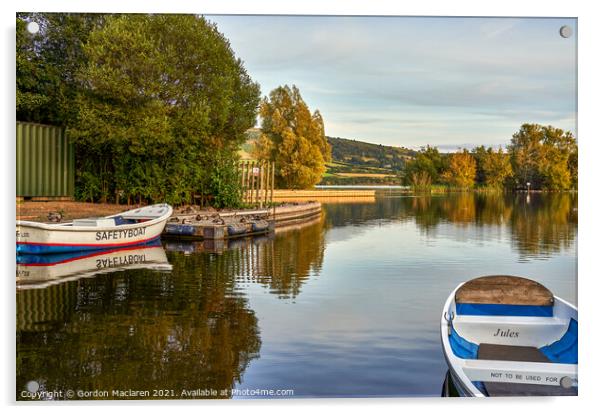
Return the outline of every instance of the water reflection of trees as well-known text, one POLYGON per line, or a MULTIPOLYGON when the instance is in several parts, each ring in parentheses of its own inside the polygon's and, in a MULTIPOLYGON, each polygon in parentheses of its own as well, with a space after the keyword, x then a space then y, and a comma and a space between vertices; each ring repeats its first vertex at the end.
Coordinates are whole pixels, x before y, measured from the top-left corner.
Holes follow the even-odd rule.
POLYGON ((442 223, 450 223, 456 226, 483 228, 487 227, 508 228, 512 245, 522 256, 543 256, 571 246, 577 235, 577 195, 572 193, 533 193, 528 195, 524 193, 508 194, 486 192, 482 193, 467 192, 429 196, 411 196, 381 199, 374 204, 330 205, 326 207, 327 227, 350 225, 367 225, 376 220, 413 220, 419 229, 427 234, 435 233, 442 223))
POLYGON ((338 203, 325 205, 325 220, 324 227, 329 228, 350 225, 363 225, 375 221, 391 221, 397 219, 403 218, 403 211, 400 210, 400 197, 387 197, 378 199, 376 202, 354 203, 338 203))
POLYGON ((489 226, 507 226, 511 232, 513 247, 522 255, 546 255, 568 247, 574 242, 577 232, 577 198, 575 194, 569 193, 500 194, 495 193, 464 193, 445 196, 405 198, 403 202, 407 211, 414 216, 415 221, 419 228, 425 232, 434 231, 442 221, 464 226, 472 223, 478 227, 489 226))
POLYGON ((181 389, 230 389, 241 376, 250 361, 258 356, 261 343, 256 318, 243 297, 234 295, 232 275, 216 272, 220 262, 207 257, 181 255, 173 258, 174 271, 169 274, 152 272, 147 270, 129 271, 66 283, 37 290, 25 290, 17 292, 17 396, 26 382, 36 380, 47 390, 79 389, 84 390, 147 390, 167 388, 177 390, 179 399, 181 389))
POLYGON ((526 195, 517 195, 513 197, 513 208, 509 219, 513 237, 513 244, 521 254, 533 256, 547 255, 558 251, 562 248, 568 248, 573 244, 577 234, 577 194, 551 193, 530 195, 527 199, 526 195))
POLYGON ((43 288, 17 292, 17 381, 18 395, 28 381, 37 380, 45 390, 75 389, 90 390, 146 390, 167 388, 177 390, 179 399, 181 389, 231 389, 240 379, 250 361, 258 356, 261 344, 257 319, 239 288, 243 283, 260 283, 281 298, 296 297, 309 277, 320 272, 324 256, 324 228, 321 220, 312 225, 279 233, 270 238, 240 240, 221 253, 196 253, 168 252, 169 261, 173 266, 172 273, 159 273, 146 270, 126 271, 43 288))
POLYGON ((237 281, 258 283, 268 287, 270 292, 277 295, 281 298, 293 298, 300 294, 302 284, 312 275, 319 274, 323 261, 325 248, 323 219, 310 225, 278 232, 273 238, 255 239, 246 238, 230 244, 229 249, 223 253, 218 260, 223 261, 232 273, 237 275, 237 281))

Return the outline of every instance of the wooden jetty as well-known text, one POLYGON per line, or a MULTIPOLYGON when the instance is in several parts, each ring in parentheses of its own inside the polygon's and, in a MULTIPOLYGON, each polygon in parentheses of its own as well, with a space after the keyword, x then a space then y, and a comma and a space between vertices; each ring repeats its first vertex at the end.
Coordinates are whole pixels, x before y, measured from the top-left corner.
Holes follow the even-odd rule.
POLYGON ((204 212, 191 211, 175 213, 166 225, 162 237, 167 238, 175 238, 189 240, 225 240, 272 233, 278 227, 296 224, 315 219, 321 215, 321 204, 317 202, 307 202, 303 203, 291 203, 269 209, 268 208, 208 214, 204 212))
POLYGON ((288 199, 311 199, 334 198, 363 197, 374 198, 376 193, 375 190, 368 190, 332 189, 327 189, 323 190, 273 190, 273 199, 277 200, 288 199))

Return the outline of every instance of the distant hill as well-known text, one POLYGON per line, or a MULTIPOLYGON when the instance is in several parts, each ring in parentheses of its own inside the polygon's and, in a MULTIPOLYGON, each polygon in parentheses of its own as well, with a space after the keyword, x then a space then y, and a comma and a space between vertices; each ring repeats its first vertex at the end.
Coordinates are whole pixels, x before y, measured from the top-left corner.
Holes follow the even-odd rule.
MULTIPOLYGON (((396 147, 370 143, 337 137, 326 137, 332 148, 332 162, 327 164, 327 170, 320 184, 325 185, 329 184, 344 185, 372 185, 399 184, 399 174, 406 161, 415 157, 416 151, 401 147, 396 147)), ((251 159, 250 153, 255 141, 259 138, 261 132, 257 127, 247 130, 247 141, 242 146, 239 152, 242 159, 251 159)))
POLYGON ((406 160, 411 159, 415 156, 416 152, 407 148, 382 145, 363 142, 350 139, 335 137, 326 137, 332 148, 332 157, 334 161, 342 162, 360 166, 366 166, 382 168, 393 170, 401 170, 406 160))
POLYGON ((381 185, 400 184, 399 174, 407 160, 412 159, 415 155, 415 151, 404 148, 369 143, 338 137, 326 137, 332 148, 332 162, 327 165, 327 170, 320 184, 325 185, 381 185))

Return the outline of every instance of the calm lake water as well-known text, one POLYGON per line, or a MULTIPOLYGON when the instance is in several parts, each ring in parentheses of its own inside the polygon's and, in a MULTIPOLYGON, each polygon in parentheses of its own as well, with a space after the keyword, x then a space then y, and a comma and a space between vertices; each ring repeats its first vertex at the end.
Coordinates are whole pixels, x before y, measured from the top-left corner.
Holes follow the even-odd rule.
POLYGON ((458 194, 450 196, 377 198, 375 202, 325 204, 323 218, 316 223, 264 238, 238 241, 227 246, 162 242, 172 271, 137 269, 93 275, 37 289, 17 290, 17 399, 29 380, 38 382, 41 390, 106 390, 110 396, 113 390, 145 391, 162 390, 156 397, 182 398, 182 390, 206 392, 236 389, 234 398, 247 398, 255 390, 294 389, 294 397, 397 396, 439 396, 447 369, 440 345, 438 323, 444 301, 456 284, 481 275, 508 274, 525 276, 543 283, 557 295, 577 303, 577 196, 572 194, 521 194, 505 195, 458 194))

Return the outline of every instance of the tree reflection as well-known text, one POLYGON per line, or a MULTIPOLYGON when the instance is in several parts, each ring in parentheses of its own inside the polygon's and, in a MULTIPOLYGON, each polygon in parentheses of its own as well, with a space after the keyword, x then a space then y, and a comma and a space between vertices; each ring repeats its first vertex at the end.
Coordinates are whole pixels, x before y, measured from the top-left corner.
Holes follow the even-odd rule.
POLYGON ((246 299, 233 294, 233 275, 218 272, 219 263, 209 257, 180 255, 171 259, 174 269, 170 274, 152 272, 147 270, 127 271, 62 284, 38 290, 25 290, 17 292, 17 399, 27 381, 36 380, 46 390, 131 390, 174 389, 176 394, 161 397, 185 398, 180 390, 209 389, 231 389, 252 359, 258 357, 261 342, 254 312, 248 309, 246 299))
POLYGON ((571 246, 577 236, 577 195, 572 193, 536 193, 528 194, 522 193, 512 194, 490 193, 462 193, 443 196, 406 197, 401 199, 401 207, 405 214, 413 218, 418 228, 427 233, 435 232, 442 223, 451 223, 458 226, 474 225, 478 228, 486 226, 505 227, 509 229, 513 247, 523 257, 545 257, 552 253, 571 246))
POLYGON ((513 197, 513 208, 509 219, 513 237, 513 246, 524 256, 547 256, 562 249, 571 246, 577 235, 577 195, 570 193, 550 193, 546 194, 518 195, 513 197))
POLYGON ((236 281, 258 283, 268 287, 270 292, 281 298, 293 298, 300 294, 301 286, 312 274, 316 275, 320 272, 324 256, 325 246, 324 235, 325 231, 323 218, 321 218, 305 225, 292 227, 288 229, 278 229, 277 233, 271 237, 255 238, 246 238, 230 241, 228 245, 228 249, 216 257, 217 263, 221 263, 223 267, 221 271, 236 275, 236 281))
POLYGON ((312 274, 319 274, 323 262, 325 246, 323 219, 308 226, 279 233, 269 238, 245 239, 233 243, 220 254, 206 252, 167 252, 173 268, 172 273, 160 273, 147 270, 131 270, 50 286, 44 289, 21 290, 17 294, 17 399, 28 381, 35 380, 46 390, 135 390, 174 389, 176 394, 160 395, 155 398, 187 398, 180 390, 230 390, 241 378, 250 361, 258 357, 261 343, 256 317, 238 288, 242 283, 260 283, 281 298, 293 298, 300 294, 302 286, 312 274))

